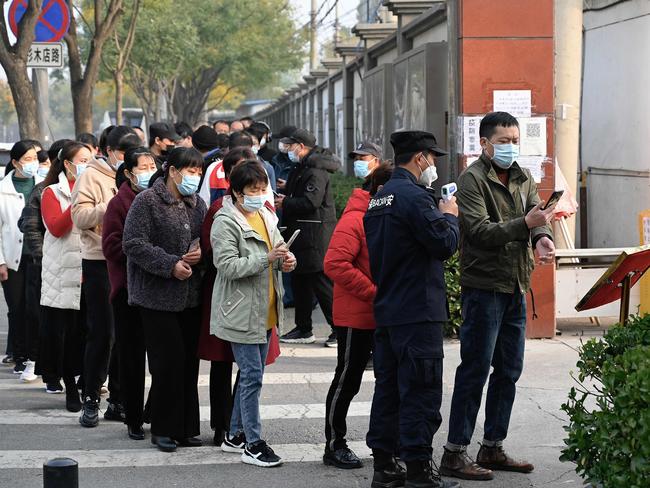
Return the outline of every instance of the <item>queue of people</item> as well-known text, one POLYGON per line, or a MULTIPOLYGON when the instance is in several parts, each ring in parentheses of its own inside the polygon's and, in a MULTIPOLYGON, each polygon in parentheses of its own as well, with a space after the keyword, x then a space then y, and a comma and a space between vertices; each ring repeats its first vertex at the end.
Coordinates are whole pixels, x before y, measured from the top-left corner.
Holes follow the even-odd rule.
POLYGON ((512 458, 504 449, 518 379, 523 368, 526 310, 534 250, 540 262, 549 262, 555 253, 549 224, 554 207, 544 208, 531 175, 516 163, 520 127, 512 115, 498 111, 483 118, 480 128, 483 156, 460 176, 457 195, 443 201, 430 187, 437 179, 437 160, 446 155, 431 132, 401 131, 391 134, 394 162, 384 161, 382 147, 364 140, 349 155, 361 187, 354 190, 338 223, 329 175, 341 170, 341 161, 307 130, 291 126, 281 128, 276 151, 270 126, 249 118, 191 129, 187 124, 153 123, 147 140, 133 127, 111 126, 97 139, 91 134, 55 142, 47 152, 37 141, 20 141, 13 146, 8 174, 0 183, 0 277, 9 311, 8 344, 4 360, 27 383, 42 377, 47 393, 64 393, 67 410, 80 413, 79 424, 90 429, 98 424, 101 393, 109 393, 103 419, 125 423, 129 439, 145 439, 144 423, 151 423, 151 442, 164 452, 201 445, 198 386, 199 359, 210 361, 210 422, 215 442, 224 452, 240 454, 242 462, 268 468, 283 463, 263 436, 259 404, 265 368, 279 357, 281 343, 314 344, 311 313, 316 302, 332 330, 324 345, 338 348, 335 374, 326 398, 324 464, 343 469, 360 468, 364 462, 347 446, 346 415, 370 360, 376 377, 367 442, 375 460, 372 487, 455 487, 458 483, 442 480, 441 475, 472 480, 493 480, 495 470, 531 472, 534 465, 512 458), (441 423, 443 349, 442 326, 448 318, 443 265, 460 247, 463 321, 460 331, 461 363, 456 373, 448 438, 439 470, 432 458, 432 440, 441 423), (467 453, 488 377, 484 438, 475 460, 467 453), (295 325, 283 331, 284 308, 295 306, 295 325), (145 403, 145 367, 147 360, 153 383, 145 403), (233 388, 233 363, 238 367, 233 388))

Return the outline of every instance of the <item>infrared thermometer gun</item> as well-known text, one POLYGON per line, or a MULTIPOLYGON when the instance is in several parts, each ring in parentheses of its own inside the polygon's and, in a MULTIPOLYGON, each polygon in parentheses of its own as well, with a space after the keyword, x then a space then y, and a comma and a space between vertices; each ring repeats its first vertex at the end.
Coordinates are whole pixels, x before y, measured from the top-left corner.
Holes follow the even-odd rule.
POLYGON ((456 193, 458 189, 456 183, 452 182, 442 187, 441 192, 443 200, 447 201, 451 200, 452 196, 456 193))

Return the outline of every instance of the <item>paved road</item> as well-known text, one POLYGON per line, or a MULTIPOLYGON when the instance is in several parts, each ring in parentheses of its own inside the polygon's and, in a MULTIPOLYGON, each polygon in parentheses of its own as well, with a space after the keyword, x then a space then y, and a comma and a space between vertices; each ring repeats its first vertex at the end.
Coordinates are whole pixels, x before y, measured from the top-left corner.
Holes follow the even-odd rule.
MULTIPOLYGON (((62 455, 73 457, 80 463, 80 486, 86 488, 136 487, 140 488, 193 487, 231 487, 298 488, 369 487, 372 474, 372 462, 364 442, 373 387, 371 373, 366 375, 361 391, 352 406, 349 421, 349 439, 357 452, 367 460, 363 469, 346 472, 323 466, 321 462, 324 421, 324 401, 334 367, 336 350, 324 348, 322 343, 327 331, 321 315, 316 331, 321 340, 317 345, 284 348, 282 357, 268 370, 262 395, 264 437, 287 462, 282 467, 268 470, 241 464, 236 455, 225 454, 211 444, 212 433, 208 421, 208 363, 202 362, 200 387, 203 448, 180 449, 174 454, 161 453, 150 444, 148 429, 146 441, 129 441, 124 425, 104 421, 96 429, 82 429, 77 422, 77 415, 64 411, 64 395, 46 395, 42 383, 21 384, 7 367, 0 366, 0 487, 31 488, 42 486, 41 466, 44 461, 62 455)), ((466 487, 578 487, 582 485, 571 466, 557 461, 562 444, 564 416, 559 408, 571 383, 568 373, 575 366, 577 338, 569 337, 560 340, 527 342, 526 368, 520 384, 508 446, 513 453, 536 463, 537 470, 529 475, 499 474, 493 483, 462 483, 466 487)), ((459 344, 453 341, 446 343, 443 412, 444 423, 434 440, 436 458, 440 457, 446 433, 454 370, 459 360, 459 344)), ((4 352, 7 328, 4 301, 0 299, 0 350, 4 352)), ((478 448, 475 443, 469 451, 475 455, 478 448)), ((475 435, 475 442, 481 440, 482 430, 475 435)))

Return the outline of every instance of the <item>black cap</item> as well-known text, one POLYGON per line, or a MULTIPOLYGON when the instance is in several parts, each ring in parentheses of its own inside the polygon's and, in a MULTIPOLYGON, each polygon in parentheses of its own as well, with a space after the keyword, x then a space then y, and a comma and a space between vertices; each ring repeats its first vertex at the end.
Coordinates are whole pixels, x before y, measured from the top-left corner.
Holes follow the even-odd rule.
POLYGON ((288 125, 290 126, 285 126, 281 128, 277 136, 280 139, 289 137, 297 130, 297 126, 288 125))
POLYGON ((195 148, 200 151, 209 151, 218 147, 219 147, 219 141, 218 134, 214 130, 214 129, 206 125, 202 125, 197 130, 192 133, 192 143, 195 148))
POLYGON ((284 137, 279 141, 283 143, 288 144, 300 143, 308 147, 312 148, 316 146, 316 139, 313 134, 309 131, 304 129, 296 129, 290 136, 284 137))
POLYGON ((376 144, 369 141, 363 141, 352 151, 348 155, 349 158, 354 158, 357 154, 362 156, 367 155, 371 155, 381 160, 382 155, 382 151, 380 146, 376 144))
POLYGON ((149 135, 152 140, 157 137, 161 139, 165 139, 166 138, 173 141, 179 141, 181 138, 178 133, 176 133, 174 126, 170 124, 166 123, 152 123, 149 128, 149 135))
POLYGON ((393 147, 395 156, 395 161, 398 163, 406 162, 414 154, 423 151, 431 151, 437 156, 443 156, 448 154, 447 152, 438 147, 436 139, 432 133, 423 131, 399 131, 391 134, 390 141, 393 147))

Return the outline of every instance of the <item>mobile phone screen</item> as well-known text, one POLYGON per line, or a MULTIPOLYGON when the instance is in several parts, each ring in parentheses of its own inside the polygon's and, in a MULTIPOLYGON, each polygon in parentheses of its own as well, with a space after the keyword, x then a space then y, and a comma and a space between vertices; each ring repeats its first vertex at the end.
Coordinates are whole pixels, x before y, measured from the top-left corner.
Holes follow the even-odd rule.
POLYGON ((564 192, 565 191, 562 190, 558 191, 554 191, 543 208, 543 210, 545 210, 559 201, 559 200, 562 196, 564 192))
POLYGON ((297 229, 293 234, 289 240, 286 244, 287 248, 291 248, 290 247, 293 243, 299 234, 300 233, 300 229, 297 229))

